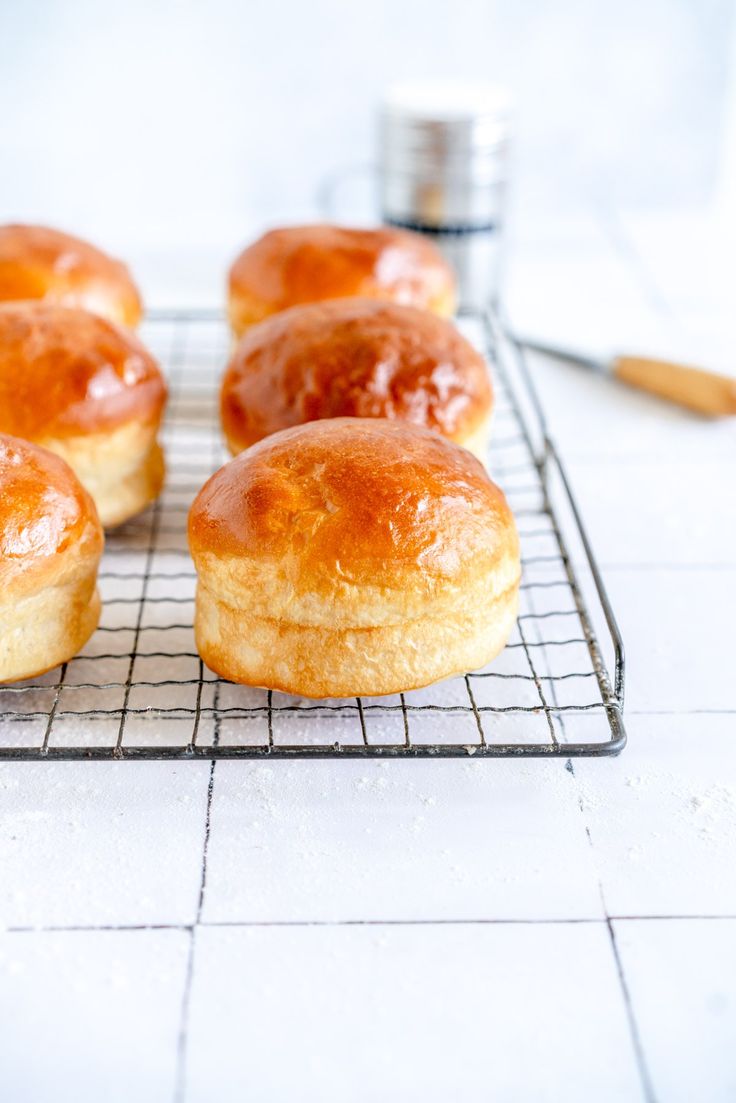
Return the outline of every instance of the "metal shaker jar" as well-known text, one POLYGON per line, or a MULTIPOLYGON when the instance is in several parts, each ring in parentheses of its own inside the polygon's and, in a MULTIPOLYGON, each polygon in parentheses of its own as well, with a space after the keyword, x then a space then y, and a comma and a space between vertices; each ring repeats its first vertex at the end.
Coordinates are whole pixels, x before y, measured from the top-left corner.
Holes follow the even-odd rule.
POLYGON ((396 86, 387 91, 379 115, 379 189, 383 222, 429 235, 447 258, 457 274, 460 309, 482 309, 497 300, 501 275, 501 251, 511 123, 509 100, 501 90, 487 86, 429 84, 396 86))

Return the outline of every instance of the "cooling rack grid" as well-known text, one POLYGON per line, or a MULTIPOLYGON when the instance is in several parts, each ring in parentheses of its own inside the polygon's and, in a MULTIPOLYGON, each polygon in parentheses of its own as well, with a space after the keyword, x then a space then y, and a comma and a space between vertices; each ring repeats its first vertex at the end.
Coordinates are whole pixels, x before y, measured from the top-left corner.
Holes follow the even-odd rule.
POLYGON ((514 509, 521 537, 523 572, 519 617, 508 647, 491 665, 427 688, 383 698, 313 701, 226 683, 206 669, 195 651, 192 628, 195 573, 186 546, 186 512, 201 484, 226 459, 218 424, 217 383, 228 353, 229 338, 223 317, 203 310, 153 313, 143 326, 142 336, 167 371, 171 395, 164 433, 168 470, 165 492, 153 507, 109 536, 99 575, 104 608, 99 628, 78 657, 40 678, 0 688, 0 759, 110 759, 211 758, 598 756, 618 753, 626 742, 622 719, 624 667, 621 639, 584 527, 556 449, 547 433, 542 410, 521 351, 494 316, 469 315, 460 319, 461 329, 487 354, 497 397, 489 467, 514 509))

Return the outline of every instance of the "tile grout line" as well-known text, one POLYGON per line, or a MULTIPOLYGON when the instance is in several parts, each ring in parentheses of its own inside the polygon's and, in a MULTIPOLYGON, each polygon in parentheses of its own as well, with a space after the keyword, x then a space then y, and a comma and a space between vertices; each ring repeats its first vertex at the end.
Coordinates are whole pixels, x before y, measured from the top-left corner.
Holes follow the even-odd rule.
POLYGON ((586 816, 578 778, 575 772, 575 765, 571 758, 566 767, 577 786, 578 805, 592 857, 606 927, 617 976, 635 1060, 645 1103, 657 1103, 641 1037, 621 957, 618 950, 613 923, 617 917, 611 916, 607 906, 603 884, 598 869, 592 834, 586 816))
POLYGON ((200 881, 198 899, 194 923, 185 927, 189 932, 189 944, 180 1015, 176 1054, 176 1070, 173 1103, 183 1103, 185 1091, 185 1069, 188 1035, 188 1026, 194 971, 194 959, 197 927, 200 925, 206 887, 208 854, 211 826, 211 816, 216 760, 211 759, 207 793, 200 881))
POLYGON ((645 1103, 656 1103, 656 1098, 634 1010, 633 1003, 626 978, 622 960, 619 951, 612 919, 607 916, 606 923, 620 987, 622 993, 626 1015, 642 1086, 645 1103))
POLYGON ((144 923, 85 925, 12 926, 2 929, 4 935, 84 933, 124 933, 158 931, 192 932, 195 927, 212 929, 225 928, 235 929, 274 928, 412 926, 500 926, 601 925, 612 923, 643 922, 735 922, 735 913, 709 914, 683 914, 666 914, 591 916, 531 917, 456 918, 398 919, 366 919, 326 920, 314 919, 279 920, 212 920, 195 923, 144 923))

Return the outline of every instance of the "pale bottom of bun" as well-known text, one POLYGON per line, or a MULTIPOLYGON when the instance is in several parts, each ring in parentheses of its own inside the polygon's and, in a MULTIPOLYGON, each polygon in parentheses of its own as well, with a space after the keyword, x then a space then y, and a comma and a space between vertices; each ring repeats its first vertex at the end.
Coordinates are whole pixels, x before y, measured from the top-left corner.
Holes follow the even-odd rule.
POLYGON ((117 526, 140 512, 158 497, 164 482, 165 468, 163 452, 158 442, 154 442, 137 464, 116 477, 113 469, 101 469, 86 476, 78 472, 80 479, 93 497, 103 526, 107 528, 117 526))
MULTIPOLYGON (((478 458, 487 467, 492 416, 489 414, 465 439, 455 439, 455 443, 459 444, 478 458)), ((223 427, 223 432, 228 450, 232 456, 238 455, 256 441, 245 443, 228 434, 223 427)))
POLYGON ((100 613, 100 598, 96 587, 97 559, 89 573, 60 585, 47 586, 38 592, 21 599, 0 602, 0 683, 16 681, 40 675, 70 659, 83 647, 97 626, 100 613))
MULTIPOLYGON (((233 346, 250 327, 257 324, 274 313, 272 304, 241 293, 230 295, 227 310, 229 323, 234 339, 233 346)), ((449 289, 433 298, 426 306, 430 312, 444 318, 450 318, 454 315, 456 307, 456 297, 453 289, 449 289)), ((386 301, 403 301, 400 299, 392 300, 391 294, 385 296, 386 301)), ((379 300, 385 297, 378 295, 374 297, 379 300)))
POLYGON ((492 416, 489 414, 471 433, 462 440, 456 438, 456 442, 464 448, 472 453, 475 457, 479 459, 485 467, 488 463, 488 456, 491 433, 491 428, 492 416))
POLYGON ((239 296, 230 295, 227 312, 229 322, 233 337, 233 348, 237 343, 240 337, 252 326, 262 321, 273 313, 273 309, 266 303, 246 296, 239 296))
POLYGON ((456 312, 457 304, 456 297, 454 289, 450 289, 434 298, 428 305, 428 309, 433 313, 445 318, 452 318, 456 312))
POLYGON ((195 633, 198 650, 207 666, 222 677, 241 684, 260 686, 312 698, 384 695, 419 688, 449 676, 485 666, 503 649, 514 625, 518 602, 517 584, 475 608, 471 599, 460 615, 429 616, 392 625, 364 628, 334 629, 254 616, 248 609, 232 607, 221 600, 199 580, 196 602, 195 633))
POLYGON ((103 527, 114 527, 136 515, 157 498, 163 485, 165 469, 163 452, 155 436, 156 427, 138 422, 131 422, 107 433, 98 433, 61 439, 49 439, 38 442, 65 459, 93 498, 103 527))

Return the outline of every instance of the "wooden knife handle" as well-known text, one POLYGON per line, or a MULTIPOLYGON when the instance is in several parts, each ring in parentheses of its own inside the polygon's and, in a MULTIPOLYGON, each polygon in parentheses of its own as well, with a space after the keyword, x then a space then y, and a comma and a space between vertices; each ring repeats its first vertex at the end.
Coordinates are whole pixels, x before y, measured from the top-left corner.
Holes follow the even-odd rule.
POLYGON ((616 377, 627 383, 706 416, 719 417, 736 415, 736 379, 696 368, 669 362, 622 355, 614 360, 613 372, 616 377))

